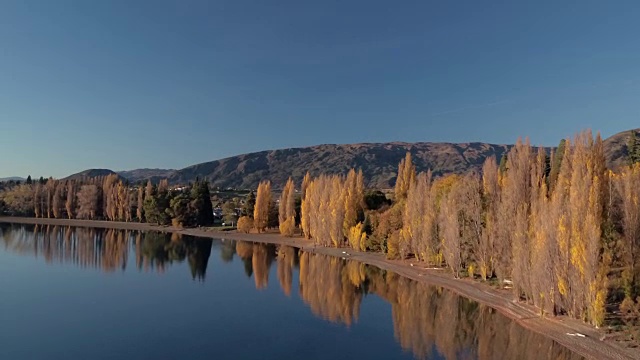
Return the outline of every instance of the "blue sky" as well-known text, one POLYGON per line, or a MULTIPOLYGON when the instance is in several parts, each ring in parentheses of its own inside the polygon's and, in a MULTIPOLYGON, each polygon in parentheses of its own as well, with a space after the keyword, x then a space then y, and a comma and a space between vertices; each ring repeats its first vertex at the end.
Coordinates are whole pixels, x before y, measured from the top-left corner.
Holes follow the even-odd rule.
POLYGON ((429 141, 513 143, 518 136, 529 136, 534 144, 555 145, 560 139, 588 126, 606 136, 640 125, 640 1, 538 1, 525 3, 517 1, 242 1, 125 1, 5 0, 0 3, 0 176, 63 176, 88 168, 130 169, 144 167, 177 168, 250 151, 327 143, 403 141, 429 141))

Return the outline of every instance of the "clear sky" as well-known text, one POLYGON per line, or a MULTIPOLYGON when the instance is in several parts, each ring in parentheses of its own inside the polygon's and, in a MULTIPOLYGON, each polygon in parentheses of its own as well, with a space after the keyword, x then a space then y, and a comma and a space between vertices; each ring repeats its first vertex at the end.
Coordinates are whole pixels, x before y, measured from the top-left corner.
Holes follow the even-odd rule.
POLYGON ((99 1, 4 0, 0 2, 0 176, 63 176, 88 168, 122 170, 145 167, 177 168, 250 151, 327 143, 406 141, 428 141, 513 143, 518 136, 529 136, 534 144, 555 145, 559 139, 586 127, 601 131, 605 137, 640 125, 640 1, 459 1, 306 1, 302 0, 160 1, 109 0, 99 1))

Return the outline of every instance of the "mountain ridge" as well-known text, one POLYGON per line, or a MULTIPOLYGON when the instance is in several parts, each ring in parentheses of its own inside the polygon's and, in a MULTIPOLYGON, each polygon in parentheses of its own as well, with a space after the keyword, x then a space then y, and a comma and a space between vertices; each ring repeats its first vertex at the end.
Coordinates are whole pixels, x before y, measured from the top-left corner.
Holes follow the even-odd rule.
POLYGON ((12 176, 8 177, 0 178, 0 182, 17 181, 26 181, 26 178, 15 176, 12 176))
MULTIPOLYGON (((361 168, 370 187, 383 188, 392 187, 396 177, 397 165, 407 152, 411 153, 417 171, 431 170, 437 176, 451 173, 460 174, 470 171, 480 171, 484 160, 490 156, 495 156, 497 161, 514 145, 510 144, 495 144, 479 142, 454 143, 450 142, 412 142, 394 141, 385 143, 372 142, 345 144, 325 144, 303 147, 285 148, 247 153, 192 165, 178 170, 164 169, 141 169, 113 172, 133 182, 145 181, 149 179, 156 182, 165 177, 173 184, 192 182, 197 178, 207 178, 213 186, 241 188, 255 188, 261 180, 270 179, 274 188, 281 188, 290 176, 299 183, 308 170, 315 177, 321 173, 336 174, 344 174, 351 168, 361 168)), ((626 163, 626 144, 631 131, 640 137, 640 128, 618 133, 604 140, 605 154, 609 168, 616 168, 626 163)), ((108 171, 105 169, 91 169, 71 176, 77 176, 92 170, 108 171)), ((553 148, 545 147, 548 151, 553 148)))

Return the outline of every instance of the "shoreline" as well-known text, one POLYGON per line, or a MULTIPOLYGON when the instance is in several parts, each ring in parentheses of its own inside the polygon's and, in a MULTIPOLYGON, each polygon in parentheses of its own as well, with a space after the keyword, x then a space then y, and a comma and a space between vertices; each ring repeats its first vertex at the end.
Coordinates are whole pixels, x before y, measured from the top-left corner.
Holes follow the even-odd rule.
POLYGON ((198 237, 235 240, 292 246, 308 252, 347 258, 394 272, 400 275, 429 285, 443 287, 459 295, 495 309, 504 316, 508 317, 526 329, 547 337, 577 354, 589 359, 640 359, 640 350, 620 347, 615 341, 600 340, 604 332, 589 325, 565 316, 551 318, 547 317, 541 318, 537 309, 532 306, 512 300, 513 296, 510 292, 493 288, 481 282, 467 279, 456 279, 445 269, 428 269, 409 260, 387 260, 383 254, 360 252, 347 248, 332 248, 313 245, 312 241, 299 237, 287 238, 274 233, 255 234, 221 231, 209 228, 195 228, 181 229, 169 226, 161 226, 145 223, 86 220, 7 217, 0 217, 0 223, 30 224, 102 228, 128 230, 169 232, 198 237), (571 336, 567 334, 581 333, 586 337, 571 336))

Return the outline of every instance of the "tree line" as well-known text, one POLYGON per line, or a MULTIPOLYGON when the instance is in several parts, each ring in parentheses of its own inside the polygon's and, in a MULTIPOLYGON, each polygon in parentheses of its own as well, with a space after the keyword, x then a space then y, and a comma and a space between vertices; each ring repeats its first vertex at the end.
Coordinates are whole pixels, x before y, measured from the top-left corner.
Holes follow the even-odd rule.
MULTIPOLYGON (((296 287, 301 299, 317 317, 350 327, 358 320, 364 299, 372 293, 390 303, 392 321, 397 340, 402 348, 413 353, 416 358, 430 358, 439 353, 444 359, 456 359, 462 351, 470 352, 477 359, 491 359, 502 357, 524 359, 576 359, 580 357, 546 337, 525 329, 506 317, 496 314, 494 310, 447 291, 371 266, 330 256, 310 253, 287 246, 227 240, 219 245, 219 256, 223 262, 241 261, 246 275, 253 278, 257 290, 268 287, 271 266, 277 266, 277 281, 283 293, 289 296, 296 287), (300 276, 293 276, 296 270, 300 276)), ((116 271, 138 271, 163 273, 178 263, 187 263, 192 280, 205 281, 212 250, 213 240, 184 237, 178 234, 107 229, 84 228, 44 225, 37 225, 32 229, 27 225, 0 225, 1 245, 10 251, 32 256, 38 256, 47 262, 63 262, 96 269, 109 273, 116 271), (130 268, 128 259, 134 259, 135 266, 130 268), (25 227, 33 236, 24 236, 25 227)))
MULTIPOLYGON (((365 189, 362 172, 351 169, 346 176, 334 175, 305 176, 297 192, 292 180, 288 181, 278 200, 274 200, 270 181, 261 182, 255 194, 251 191, 238 225, 239 231, 260 233, 275 227, 285 236, 300 234, 321 246, 350 247, 356 250, 383 252, 389 259, 415 259, 431 266, 446 267, 457 277, 473 277, 512 289, 516 298, 536 306, 542 314, 566 314, 598 326, 604 323, 609 303, 637 324, 640 309, 640 165, 640 145, 630 139, 628 146, 629 165, 615 171, 606 169, 602 139, 587 131, 562 141, 557 148, 549 152, 520 139, 499 162, 493 156, 486 159, 480 173, 434 177, 430 171, 417 173, 409 152, 400 162, 391 201, 382 193, 365 189)), ((2 197, 13 209, 33 212, 35 216, 148 222, 181 226, 208 225, 213 221, 208 183, 200 180, 179 192, 169 190, 166 182, 130 188, 115 176, 76 182, 53 180, 15 187, 2 197)))
POLYGON ((213 212, 208 181, 198 180, 178 190, 169 189, 167 180, 162 180, 158 185, 150 183, 133 186, 124 181, 115 173, 107 176, 72 180, 45 179, 34 183, 26 182, 3 190, 1 195, 4 211, 12 214, 40 218, 72 219, 147 222, 161 225, 188 226, 205 226, 213 224, 213 212))
POLYGON ((129 259, 135 259, 135 269, 146 272, 153 271, 164 273, 172 264, 187 262, 193 279, 204 281, 213 243, 212 239, 185 237, 177 233, 146 232, 126 230, 86 228, 82 227, 43 225, 23 225, 3 224, 0 228, 0 244, 7 250, 26 255, 36 256, 48 263, 67 263, 86 268, 98 269, 106 273, 129 270, 130 263, 129 259))
MULTIPOLYGON (((511 287, 517 299, 535 305, 542 314, 565 314, 597 326, 604 324, 608 304, 615 303, 621 311, 637 321, 640 302, 640 162, 630 161, 631 165, 614 172, 606 169, 603 142, 599 134, 594 138, 589 130, 563 141, 557 148, 549 152, 520 139, 499 162, 493 156, 486 159, 481 172, 435 178, 430 171, 417 173, 409 152, 400 163, 391 204, 370 207, 361 172, 352 169, 346 177, 335 175, 305 176, 300 188, 300 208, 298 213, 290 212, 292 185, 289 181, 280 199, 281 223, 297 217, 296 223, 304 236, 318 245, 384 252, 389 259, 415 259, 431 266, 448 267, 456 277, 467 276, 495 282, 501 287, 511 287)), ((263 181, 258 190, 253 222, 258 233, 264 230, 268 215, 267 204, 271 201, 270 184, 263 181)), ((287 225, 279 227, 283 235, 292 236, 294 231, 287 225)), ((250 230, 251 217, 247 215, 245 232, 250 230)))

